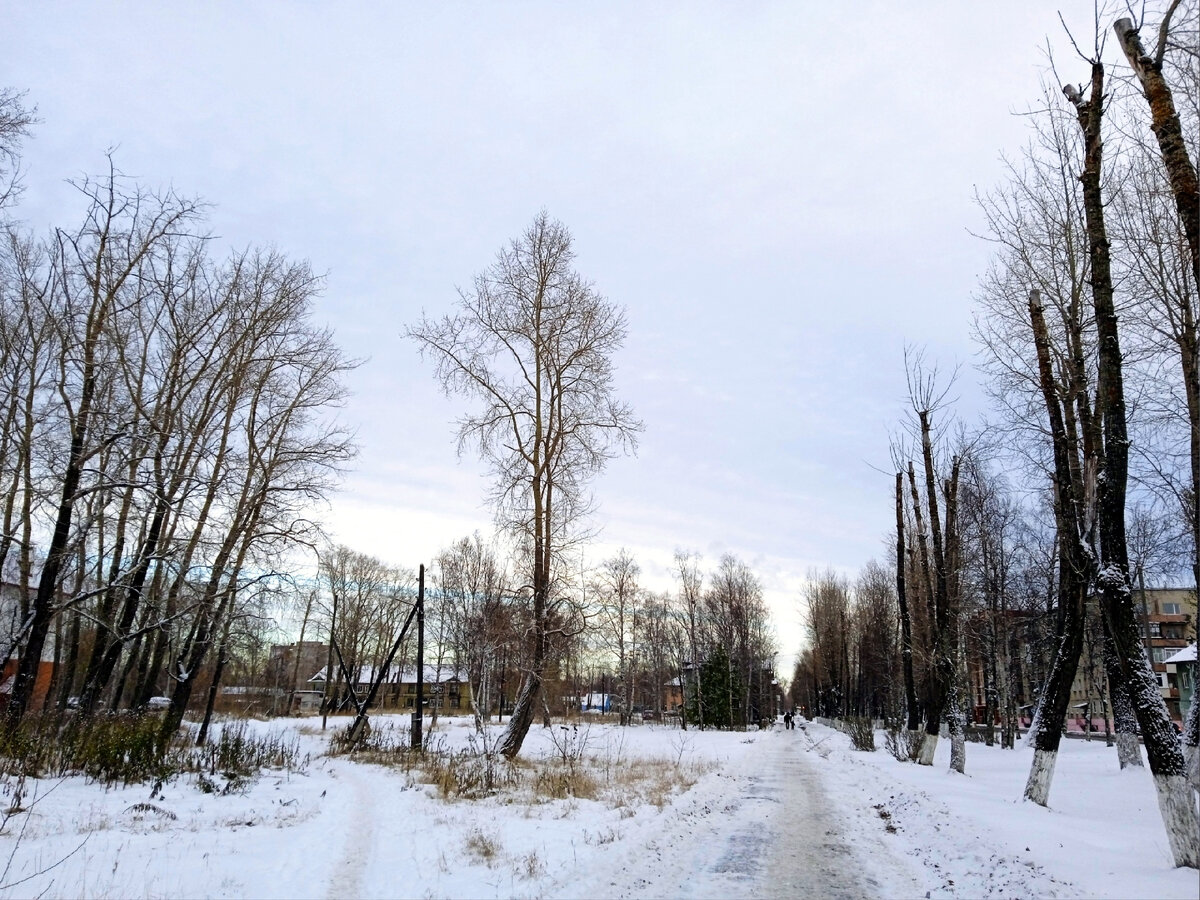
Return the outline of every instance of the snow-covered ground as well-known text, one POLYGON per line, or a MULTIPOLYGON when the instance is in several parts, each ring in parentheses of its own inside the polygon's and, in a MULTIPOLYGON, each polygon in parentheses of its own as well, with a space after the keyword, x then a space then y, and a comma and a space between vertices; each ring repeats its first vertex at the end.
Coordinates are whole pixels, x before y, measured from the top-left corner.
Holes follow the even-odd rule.
POLYGON ((899 762, 883 749, 883 733, 877 733, 878 750, 872 753, 851 751, 849 737, 811 722, 805 732, 814 741, 824 783, 841 802, 849 832, 874 835, 879 827, 894 826, 896 843, 921 870, 918 877, 932 897, 1031 897, 1194 898, 1200 897, 1200 874, 1194 869, 1174 869, 1148 768, 1119 771, 1115 748, 1106 748, 1103 741, 1062 740, 1047 809, 1021 799, 1033 752, 968 743, 966 776, 949 772, 949 740, 940 740, 932 768, 899 762))
MULTIPOLYGON (((1064 741, 1047 810, 1020 801, 1031 753, 968 745, 968 776, 948 773, 948 746, 941 746, 933 768, 898 763, 884 751, 854 753, 844 735, 811 722, 804 730, 743 733, 697 732, 647 725, 623 729, 610 725, 530 730, 518 783, 481 800, 442 799, 417 771, 329 756, 317 720, 253 723, 257 730, 297 732, 309 762, 302 772, 270 771, 225 793, 203 793, 192 777, 173 780, 151 799, 151 786, 107 790, 78 778, 24 782, 23 811, 7 818, 0 840, 3 897, 518 897, 655 896, 667 892, 716 897, 742 883, 748 893, 758 890, 754 868, 778 865, 787 849, 754 839, 755 818, 779 814, 763 787, 802 774, 810 792, 820 788, 824 840, 845 859, 837 865, 883 896, 1197 897, 1197 871, 1172 869, 1148 772, 1117 772, 1115 751, 1095 742, 1064 741), (585 744, 577 775, 585 797, 563 797, 552 778, 562 770, 532 761, 558 757, 585 744), (740 852, 746 872, 722 864, 740 852)), ((446 748, 465 747, 473 731, 463 719, 441 721, 432 740, 446 748)), ((376 728, 403 727, 407 719, 375 718, 376 728)))

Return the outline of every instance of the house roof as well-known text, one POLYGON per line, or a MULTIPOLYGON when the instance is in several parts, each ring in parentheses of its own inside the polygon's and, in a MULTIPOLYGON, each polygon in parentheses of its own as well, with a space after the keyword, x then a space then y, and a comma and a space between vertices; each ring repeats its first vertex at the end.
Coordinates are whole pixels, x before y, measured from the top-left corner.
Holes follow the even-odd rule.
POLYGON ((1194 643, 1189 646, 1182 649, 1164 660, 1165 663, 1197 662, 1197 644, 1194 643))
MULTIPOLYGON (((423 670, 423 682, 429 684, 453 681, 467 682, 467 672, 446 666, 424 665, 423 670)), ((417 671, 415 666, 402 667, 393 664, 382 683, 391 684, 417 683, 417 671)), ((373 682, 376 675, 376 667, 372 665, 364 665, 359 668, 357 680, 359 684, 373 682)), ((326 681, 326 667, 322 667, 318 672, 308 679, 309 683, 326 681)), ((334 672, 338 671, 336 666, 334 672)))

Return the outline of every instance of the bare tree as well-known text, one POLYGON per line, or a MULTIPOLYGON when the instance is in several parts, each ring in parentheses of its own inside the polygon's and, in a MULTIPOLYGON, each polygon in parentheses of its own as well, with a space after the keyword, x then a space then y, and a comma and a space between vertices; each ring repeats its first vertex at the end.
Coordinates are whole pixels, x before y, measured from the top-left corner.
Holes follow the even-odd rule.
POLYGON ((937 419, 947 404, 953 377, 943 386, 937 368, 926 365, 922 352, 907 351, 906 374, 913 419, 910 423, 922 462, 924 482, 920 487, 911 459, 908 468, 921 577, 925 587, 927 642, 931 653, 925 710, 925 735, 918 763, 931 766, 943 718, 948 720, 952 741, 952 768, 961 773, 965 767, 965 749, 960 702, 957 690, 960 658, 959 619, 960 551, 957 514, 958 488, 961 459, 956 453, 949 461, 949 472, 944 472, 944 461, 938 458, 944 424, 937 419), (929 541, 925 535, 925 521, 929 523, 929 541))
POLYGON ((703 695, 700 689, 700 666, 703 588, 703 575, 700 569, 698 554, 677 549, 674 554, 675 572, 679 582, 677 597, 677 608, 682 627, 686 651, 680 654, 681 670, 686 670, 691 682, 690 691, 684 681, 684 671, 680 672, 680 684, 685 697, 681 709, 681 723, 685 729, 687 724, 688 694, 694 699, 700 728, 704 727, 703 695))
POLYGON ((907 544, 905 536, 904 493, 903 472, 898 471, 895 476, 896 545, 896 574, 895 579, 900 627, 900 646, 907 730, 915 734, 920 728, 920 709, 917 697, 914 669, 912 623, 908 597, 908 583, 905 576, 907 560, 907 544))
POLYGON ((678 620, 673 614, 670 595, 666 593, 656 594, 647 592, 642 598, 640 621, 635 643, 642 648, 642 663, 648 684, 644 690, 646 712, 652 712, 655 718, 660 721, 666 711, 663 700, 668 677, 673 671, 678 672, 679 651, 682 647, 682 633, 678 620))
POLYGON ((850 710, 854 715, 880 719, 893 717, 897 703, 895 663, 901 644, 897 632, 898 612, 894 578, 878 562, 871 560, 863 567, 855 584, 851 613, 852 677, 850 710))
MULTIPOLYGON (((1085 143, 1072 118, 1046 90, 1046 107, 1034 119, 1034 140, 1018 165, 1011 165, 1008 186, 981 201, 999 251, 980 295, 985 314, 977 320, 977 330, 991 360, 986 364, 1010 434, 1009 451, 1020 447, 1032 476, 1050 485, 1059 559, 1057 586, 1047 566, 1049 610, 1054 612, 1053 637, 1030 738, 1038 750, 1027 791, 1030 798, 1047 797, 1060 731, 1077 665, 1086 605, 1095 589, 1098 532, 1097 477, 1104 448, 1095 315, 1088 296, 1094 273, 1088 234, 1086 189, 1074 172, 1085 143), (1030 285, 1038 292, 1031 306, 1030 285)), ((1118 757, 1122 766, 1139 764, 1135 715, 1109 639, 1105 638, 1104 658, 1117 735, 1118 757)))
POLYGON ((704 608, 708 657, 719 648, 724 652, 728 667, 726 683, 729 693, 727 700, 728 718, 727 727, 748 727, 762 712, 763 703, 762 674, 774 652, 774 640, 765 624, 769 617, 765 606, 761 581, 744 561, 732 554, 724 554, 709 578, 709 587, 704 596, 704 608))
POLYGON ((36 109, 25 106, 25 94, 8 87, 0 88, 0 210, 10 204, 20 191, 20 147, 23 138, 28 136, 30 127, 36 123, 36 109))
MULTIPOLYGON (((1106 74, 1098 52, 1090 61, 1091 77, 1089 93, 1067 84, 1063 92, 1075 108, 1084 140, 1084 160, 1080 180, 1083 186, 1092 273, 1092 297, 1099 341, 1099 379, 1097 394, 1103 413, 1104 450, 1102 479, 1097 490, 1098 526, 1100 542, 1100 571, 1098 579, 1101 607, 1116 653, 1121 675, 1129 686, 1159 798, 1159 804, 1176 866, 1200 866, 1200 828, 1186 776, 1186 761, 1142 644, 1132 602, 1125 523, 1129 443, 1124 394, 1123 363, 1113 296, 1110 256, 1102 193, 1103 142, 1102 135, 1106 74)), ((1192 178, 1194 200, 1195 173, 1192 178)))
POLYGON ((512 593, 506 569, 495 548, 477 532, 460 540, 437 557, 437 581, 443 594, 443 611, 449 620, 449 638, 457 668, 466 670, 471 686, 471 694, 477 729, 482 727, 483 721, 489 718, 493 696, 497 686, 496 672, 498 661, 512 642, 513 633, 510 604, 512 593))
POLYGON ((91 205, 83 225, 77 232, 56 232, 52 294, 46 300, 59 308, 62 322, 75 327, 61 345, 65 372, 61 387, 69 445, 57 477, 57 510, 29 621, 28 635, 15 678, 6 721, 17 723, 29 707, 41 656, 55 611, 60 575, 71 553, 72 525, 87 462, 120 434, 104 433, 102 404, 106 380, 111 377, 104 364, 114 351, 109 339, 111 321, 123 304, 135 303, 141 280, 136 275, 163 243, 197 216, 197 204, 171 195, 157 197, 127 186, 111 164, 108 176, 98 182, 86 182, 79 187, 91 205))
POLYGON ((517 536, 526 554, 526 587, 532 596, 533 618, 523 684, 499 749, 509 758, 518 754, 541 696, 556 612, 567 596, 552 591, 564 551, 591 505, 586 486, 618 449, 634 447, 641 426, 628 406, 615 398, 613 356, 623 343, 626 329, 624 313, 573 271, 572 239, 565 226, 541 212, 524 234, 501 251, 493 265, 475 279, 472 289, 460 291, 458 312, 435 321, 425 318, 407 332, 433 362, 445 392, 476 398, 482 407, 459 421, 459 449, 474 445, 495 474, 493 499, 500 523, 517 536))
POLYGON ((1001 725, 1001 747, 1014 749, 1017 725, 1012 676, 1010 620, 1015 534, 1021 522, 1021 511, 1010 495, 1004 479, 992 471, 980 454, 972 452, 964 461, 964 476, 960 505, 964 543, 973 547, 970 562, 964 566, 964 574, 973 581, 973 589, 981 599, 978 616, 982 626, 977 637, 982 653, 978 662, 984 688, 985 741, 990 745, 994 742, 994 722, 998 717, 1001 725))
POLYGON ((851 639, 849 625, 852 598, 850 588, 845 579, 830 569, 820 573, 810 572, 806 580, 803 598, 803 615, 809 639, 808 676, 814 688, 813 709, 817 715, 833 718, 849 715, 850 676, 849 657, 851 639))
POLYGON ((329 638, 329 664, 325 673, 327 689, 326 704, 332 710, 344 708, 353 699, 356 685, 372 681, 390 650, 402 623, 412 604, 407 596, 415 582, 413 575, 376 558, 343 545, 326 548, 321 554, 319 565, 322 595, 319 611, 329 638))
POLYGON ((638 583, 641 568, 628 552, 623 549, 616 556, 604 561, 599 568, 591 592, 597 615, 601 639, 615 663, 620 697, 620 723, 628 726, 634 700, 635 674, 638 665, 637 640, 642 618, 641 593, 638 583))

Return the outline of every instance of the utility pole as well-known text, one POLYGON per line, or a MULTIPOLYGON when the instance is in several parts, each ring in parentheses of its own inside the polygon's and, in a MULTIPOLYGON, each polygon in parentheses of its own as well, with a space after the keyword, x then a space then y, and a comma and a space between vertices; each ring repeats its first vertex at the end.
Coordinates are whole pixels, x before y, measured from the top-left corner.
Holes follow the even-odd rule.
POLYGON ((412 717, 411 748, 419 750, 423 745, 422 727, 423 723, 424 685, 423 679, 424 623, 424 576, 425 568, 422 563, 419 568, 417 607, 417 643, 416 666, 417 673, 415 707, 412 717))
POLYGON ((329 646, 327 650, 327 664, 325 670, 325 679, 323 687, 322 712, 322 730, 326 730, 330 703, 332 699, 330 695, 330 687, 333 677, 333 659, 335 638, 338 598, 337 590, 331 590, 332 608, 329 631, 329 646))

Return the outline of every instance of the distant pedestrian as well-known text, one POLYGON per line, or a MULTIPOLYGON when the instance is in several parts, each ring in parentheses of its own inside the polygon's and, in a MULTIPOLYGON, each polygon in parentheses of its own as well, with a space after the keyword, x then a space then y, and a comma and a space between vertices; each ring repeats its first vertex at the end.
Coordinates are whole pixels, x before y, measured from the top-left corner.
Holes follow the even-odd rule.
POLYGON ((793 714, 789 711, 784 713, 784 718, 785 730, 790 730, 794 728, 793 721, 793 714))

